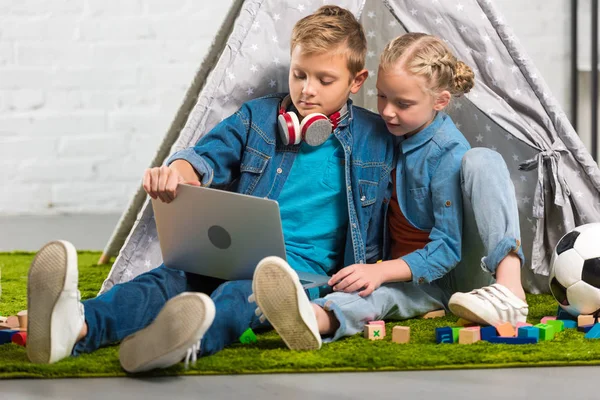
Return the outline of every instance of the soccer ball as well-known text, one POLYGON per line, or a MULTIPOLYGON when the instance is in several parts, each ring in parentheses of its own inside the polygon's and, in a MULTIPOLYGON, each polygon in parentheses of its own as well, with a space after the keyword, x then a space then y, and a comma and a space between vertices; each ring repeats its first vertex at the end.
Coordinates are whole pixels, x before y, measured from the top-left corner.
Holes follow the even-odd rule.
POLYGON ((590 223, 575 228, 560 239, 554 250, 550 266, 549 284, 551 292, 562 308, 574 316, 581 314, 593 314, 600 310, 600 223, 590 223))

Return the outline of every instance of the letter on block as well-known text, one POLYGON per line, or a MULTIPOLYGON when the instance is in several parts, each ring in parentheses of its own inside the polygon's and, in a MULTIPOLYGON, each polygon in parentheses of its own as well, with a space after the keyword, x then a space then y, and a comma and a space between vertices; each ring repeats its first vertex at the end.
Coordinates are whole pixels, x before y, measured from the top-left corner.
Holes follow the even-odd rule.
POLYGON ((370 325, 368 324, 364 326, 364 337, 369 339, 372 340, 380 340, 384 338, 385 334, 385 328, 380 325, 370 325))
POLYGON ((441 328, 436 328, 436 343, 440 344, 441 343, 454 343, 453 336, 453 331, 451 327, 443 327, 441 328))
POLYGON ((393 330, 392 331, 392 342, 401 344, 408 343, 410 340, 410 327, 404 326, 394 326, 393 330))

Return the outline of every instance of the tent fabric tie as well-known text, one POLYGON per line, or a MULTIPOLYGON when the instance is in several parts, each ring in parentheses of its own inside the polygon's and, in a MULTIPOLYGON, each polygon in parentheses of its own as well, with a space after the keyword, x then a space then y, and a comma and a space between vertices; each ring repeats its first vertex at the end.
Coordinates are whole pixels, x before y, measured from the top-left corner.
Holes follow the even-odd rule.
POLYGON ((540 152, 534 157, 520 164, 518 169, 526 171, 530 171, 537 167, 538 171, 538 177, 534 195, 532 215, 538 219, 544 218, 544 177, 546 173, 546 164, 544 161, 548 160, 552 177, 550 181, 553 190, 554 198, 554 204, 560 207, 564 206, 566 202, 566 197, 570 195, 570 190, 564 177, 558 168, 560 158, 562 153, 568 154, 568 151, 562 141, 556 139, 550 148, 540 152))

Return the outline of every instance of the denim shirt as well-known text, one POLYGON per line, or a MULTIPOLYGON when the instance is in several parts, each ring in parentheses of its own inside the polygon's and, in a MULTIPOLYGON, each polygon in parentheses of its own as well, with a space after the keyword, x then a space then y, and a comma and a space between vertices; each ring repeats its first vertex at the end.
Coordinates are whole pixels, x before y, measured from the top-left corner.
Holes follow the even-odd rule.
MULTIPOLYGON (((412 282, 416 284, 425 284, 442 277, 457 265, 461 258, 463 208, 460 172, 462 159, 470 145, 447 114, 439 112, 432 123, 422 131, 408 138, 401 138, 397 146, 396 185, 397 196, 400 208, 406 219, 416 228, 430 232, 429 236, 430 242, 423 248, 401 257, 410 267, 413 277, 412 282)), ((385 259, 389 259, 390 239, 386 211, 384 241, 385 259)))
MULTIPOLYGON (((244 103, 238 111, 222 121, 202 137, 195 146, 176 152, 167 161, 167 165, 178 159, 187 160, 199 174, 203 185, 270 199, 277 200, 286 181, 299 149, 299 145, 284 145, 279 136, 277 121, 279 106, 286 94, 274 94, 244 103)), ((374 262, 381 258, 385 208, 390 199, 389 177, 394 161, 394 141, 379 116, 359 107, 352 106, 352 102, 348 99, 348 115, 337 127, 333 133, 340 142, 344 151, 345 183, 349 216, 344 255, 344 265, 374 262)))

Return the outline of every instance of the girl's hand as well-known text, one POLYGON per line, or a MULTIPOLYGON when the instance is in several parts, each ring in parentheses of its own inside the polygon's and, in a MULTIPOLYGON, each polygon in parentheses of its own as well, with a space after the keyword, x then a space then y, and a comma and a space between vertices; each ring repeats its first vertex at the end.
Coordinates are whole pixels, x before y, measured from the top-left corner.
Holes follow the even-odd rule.
POLYGON ((165 203, 169 203, 175 199, 177 186, 181 183, 187 183, 193 185, 200 186, 200 182, 198 180, 186 182, 184 178, 178 170, 174 168, 165 166, 146 169, 144 174, 143 185, 144 190, 154 199, 158 198, 165 203))
POLYGON ((349 293, 364 289, 358 293, 362 297, 368 296, 383 283, 383 276, 380 269, 377 264, 355 264, 344 268, 332 276, 328 283, 331 287, 332 285, 334 291, 342 291, 349 293))

